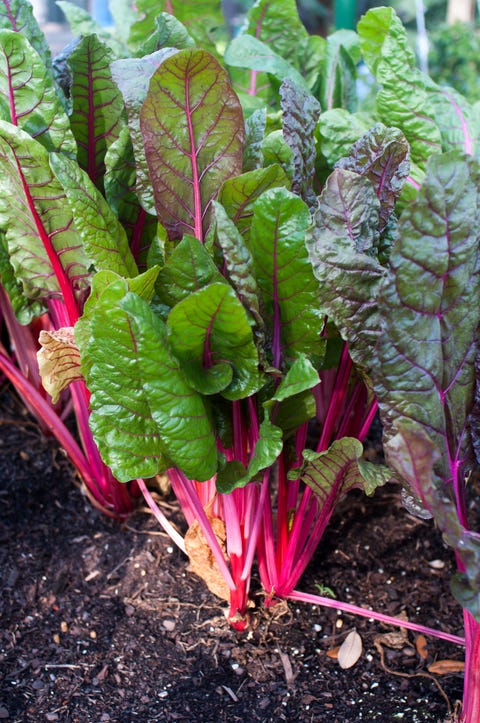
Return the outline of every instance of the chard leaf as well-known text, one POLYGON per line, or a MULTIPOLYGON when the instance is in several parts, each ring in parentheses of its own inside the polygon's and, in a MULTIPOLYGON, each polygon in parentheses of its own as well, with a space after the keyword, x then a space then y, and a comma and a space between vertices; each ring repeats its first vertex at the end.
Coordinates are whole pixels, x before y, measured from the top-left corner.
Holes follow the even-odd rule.
POLYGON ((288 77, 282 83, 280 89, 281 107, 283 115, 283 133, 286 141, 292 151, 294 168, 292 183, 292 191, 301 197, 311 209, 316 208, 317 200, 313 187, 316 153, 314 133, 320 114, 320 105, 314 97, 295 85, 288 77))
POLYGON ((266 168, 248 172, 227 180, 223 185, 219 195, 219 200, 229 216, 243 237, 248 241, 249 237, 253 214, 253 204, 266 190, 277 187, 289 187, 290 183, 281 166, 274 164, 266 168))
POLYGON ((82 37, 84 39, 96 37, 101 44, 111 49, 116 56, 120 57, 129 55, 129 51, 126 45, 118 40, 109 32, 93 19, 89 12, 77 5, 67 0, 56 0, 56 4, 60 7, 66 17, 73 35, 82 37))
POLYGON ((232 288, 224 283, 214 283, 191 294, 176 305, 169 314, 167 323, 170 343, 174 353, 179 360, 186 375, 193 387, 203 394, 211 394, 220 392, 228 399, 232 400, 244 398, 258 390, 263 383, 258 367, 259 363, 258 356, 253 340, 252 331, 245 310, 232 288))
POLYGON ((302 76, 290 63, 272 49, 271 44, 267 45, 257 38, 250 35, 245 34, 235 37, 227 47, 224 56, 224 61, 227 66, 265 72, 271 75, 279 81, 289 78, 297 85, 303 89, 308 90, 306 83, 302 76))
POLYGON ((172 252, 158 276, 156 290, 160 302, 171 308, 194 292, 212 283, 219 282, 227 283, 216 267, 211 257, 199 240, 194 237, 185 235, 172 252))
POLYGON ((427 432, 441 455, 434 468, 437 477, 447 482, 455 473, 453 460, 463 460, 468 441, 465 423, 473 398, 475 343, 479 320, 478 301, 479 288, 478 263, 478 173, 476 164, 452 152, 429 159, 425 181, 416 200, 405 209, 400 220, 398 238, 390 256, 390 269, 383 288, 378 311, 385 320, 378 351, 380 361, 373 375, 387 442, 395 433, 395 424, 404 419, 413 420, 427 432))
POLYGON ((78 163, 88 174, 93 183, 102 191, 105 168, 105 155, 109 146, 117 139, 124 124, 123 117, 123 102, 121 94, 112 79, 109 67, 112 52, 94 35, 83 38, 70 55, 68 63, 72 73, 71 95, 72 99, 71 127, 78 144, 78 163))
POLYGON ((274 188, 266 191, 255 203, 249 246, 253 258, 257 281, 262 292, 268 324, 273 331, 272 352, 274 367, 279 368, 282 361, 292 360, 302 353, 312 357, 321 354, 320 319, 317 309, 317 285, 308 258, 305 241, 311 218, 307 207, 300 198, 283 188, 274 188))
POLYGON ((44 34, 34 16, 32 4, 23 0, 2 0, 0 3, 0 28, 8 29, 20 34, 27 39, 43 60, 48 70, 51 71, 52 67, 51 52, 44 34))
POLYGON ((254 111, 250 117, 245 120, 245 142, 243 162, 243 171, 246 172, 255 170, 262 167, 263 163, 263 158, 262 145, 265 133, 267 116, 265 107, 254 111))
POLYGON ((276 389, 274 395, 263 405, 267 408, 270 408, 274 402, 280 402, 300 393, 311 389, 319 383, 319 379, 318 372, 305 355, 301 354, 293 363, 276 389))
POLYGON ((0 228, 4 229, 9 258, 17 280, 22 286, 25 299, 35 302, 62 295, 72 316, 76 316, 72 294, 76 294, 81 299, 89 285, 89 262, 82 248, 81 240, 73 225, 73 219, 63 189, 51 170, 49 164, 48 153, 43 146, 21 130, 0 120, 0 228))
POLYGON ((53 405, 57 403, 61 393, 72 382, 83 379, 79 350, 76 344, 72 327, 68 327, 53 331, 40 330, 39 341, 41 348, 37 354, 38 365, 43 387, 51 395, 53 405))
POLYGON ((108 204, 89 178, 85 171, 81 169, 75 161, 59 154, 50 154, 50 165, 57 178, 60 182, 72 211, 75 225, 83 240, 83 247, 86 254, 98 270, 111 270, 123 276, 135 276, 138 272, 135 262, 130 250, 126 233, 108 204))
POLYGON ((91 429, 103 458, 118 479, 125 482, 136 477, 149 477, 165 469, 166 464, 176 464, 190 478, 201 480, 209 479, 216 472, 216 451, 215 442, 205 402, 188 384, 167 343, 165 326, 153 313, 146 302, 128 290, 126 282, 122 279, 108 286, 97 301, 90 319, 90 340, 84 349, 79 343, 82 359, 82 366, 91 395, 91 429))
POLYGON ((468 155, 474 155, 477 148, 480 129, 477 113, 461 94, 456 92, 453 88, 441 87, 431 83, 430 92, 430 99, 435 115, 435 119, 441 133, 443 151, 457 150, 468 155))
POLYGON ((370 179, 380 203, 380 216, 379 231, 383 231, 386 226, 409 172, 409 146, 402 132, 395 128, 388 128, 381 124, 377 124, 353 145, 348 158, 339 159, 336 167, 355 172, 370 179))
POLYGON ((203 241, 210 224, 211 204, 223 182, 228 178, 241 172, 243 148, 243 117, 239 101, 231 87, 226 73, 213 56, 202 50, 184 50, 165 60, 152 77, 148 94, 141 112, 141 126, 158 216, 173 240, 179 238, 186 232, 203 241))
POLYGON ((342 497, 352 489, 361 489, 368 495, 372 495, 376 488, 386 483, 391 477, 391 473, 386 467, 370 463, 362 460, 363 446, 356 438, 345 437, 334 441, 328 450, 319 453, 308 450, 303 451, 304 462, 300 468, 292 470, 288 477, 295 479, 299 477, 313 490, 323 514, 331 512, 342 497))
POLYGON ((115 33, 125 45, 127 44, 132 24, 138 19, 138 14, 135 5, 129 0, 109 0, 108 7, 112 16, 115 28, 115 33))
POLYGON ((76 143, 69 126, 69 120, 61 104, 51 76, 40 57, 23 35, 11 30, 0 30, 0 114, 2 119, 20 127, 44 146, 48 151, 59 151, 72 155, 76 154, 76 143))
POLYGON ((311 93, 317 98, 319 94, 319 88, 322 78, 326 48, 326 39, 318 35, 309 35, 293 46, 296 50, 296 56, 297 60, 296 65, 300 70, 311 93))
POLYGON ((315 418, 316 414, 316 400, 311 390, 307 390, 283 399, 275 408, 275 414, 274 419, 275 425, 282 429, 284 440, 296 433, 301 425, 315 418))
POLYGON ((297 45, 308 38, 308 33, 299 16, 295 0, 258 0, 249 10, 243 32, 269 45, 275 53, 289 60, 297 45))
MULTIPOLYGON (((42 304, 31 300, 25 297, 23 291, 21 282, 16 279, 14 269, 10 261, 6 239, 4 233, 0 231, 0 298, 6 291, 11 306, 14 313, 19 322, 24 325, 28 325, 34 318, 41 315, 43 310, 42 304)), ((3 299, 1 301, 2 313, 5 312, 3 299)))
POLYGON ((357 29, 360 36, 365 62, 381 86, 377 99, 377 109, 381 122, 402 129, 411 147, 412 159, 422 168, 430 155, 441 151, 441 136, 435 120, 435 111, 425 85, 425 77, 416 67, 413 51, 409 48, 406 31, 392 8, 383 7, 369 10, 360 21, 357 29))
POLYGON ((293 177, 294 168, 293 159, 293 153, 291 149, 287 144, 281 130, 277 130, 270 133, 265 137, 262 146, 262 151, 264 158, 264 166, 276 165, 280 165, 289 179, 293 177))
POLYGON ((234 489, 242 488, 262 471, 273 465, 283 449, 283 437, 282 430, 277 426, 272 424, 267 416, 260 425, 259 436, 254 448, 253 454, 246 470, 237 460, 232 463, 227 463, 226 467, 217 474, 216 485, 218 492, 225 494, 231 493, 234 489))
POLYGON ((353 172, 336 169, 329 177, 319 200, 319 205, 307 245, 314 273, 319 282, 318 291, 320 307, 334 322, 343 338, 348 341, 351 355, 356 363, 368 369, 372 362, 372 350, 376 344, 380 328, 380 317, 377 308, 377 297, 385 271, 371 252, 378 239, 379 202, 372 184, 368 179, 353 172))
POLYGON ((338 159, 349 154, 352 146, 362 136, 372 127, 373 123, 370 119, 359 114, 351 114, 346 109, 336 108, 321 114, 317 132, 320 140, 320 146, 322 154, 327 161, 330 167, 334 166, 338 159))
MULTIPOLYGON (((344 44, 346 40, 351 44, 350 35, 345 35, 345 31, 339 31, 330 35, 327 39, 319 90, 319 99, 321 107, 326 111, 337 107, 344 108, 350 111, 354 110, 356 95, 355 87, 356 79, 356 69, 354 61, 348 49, 344 44)), ((357 37, 353 32, 352 37, 357 37)))
POLYGON ((142 44, 138 52, 138 56, 144 56, 164 48, 174 48, 178 50, 195 47, 195 41, 189 34, 184 25, 171 14, 165 12, 155 17, 155 28, 150 36, 142 44))
POLYGON ((110 68, 113 79, 122 93, 127 114, 131 139, 133 146, 136 165, 136 191, 145 210, 152 215, 156 215, 154 197, 146 160, 142 134, 140 128, 140 112, 147 95, 151 77, 163 61, 175 54, 178 50, 171 48, 166 48, 141 58, 129 58, 112 61, 110 68))

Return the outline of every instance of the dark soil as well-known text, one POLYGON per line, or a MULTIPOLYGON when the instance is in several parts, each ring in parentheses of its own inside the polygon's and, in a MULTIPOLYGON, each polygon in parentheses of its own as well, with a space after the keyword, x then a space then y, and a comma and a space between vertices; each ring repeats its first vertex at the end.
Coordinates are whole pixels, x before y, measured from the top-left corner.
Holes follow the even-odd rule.
MULTIPOLYGON (((53 440, 47 440, 6 393, 0 396, 0 568, 3 572, 0 587, 0 719, 16 722, 115 723, 188 721, 194 723, 215 723, 223 721, 288 721, 342 723, 362 721, 444 722, 462 693, 462 674, 430 675, 427 668, 435 659, 462 659, 463 648, 428 637, 425 660, 418 653, 412 632, 394 649, 376 637, 395 630, 371 621, 304 604, 280 604, 265 612, 259 595, 251 629, 241 635, 228 627, 222 603, 210 594, 203 582, 187 571, 187 562, 143 508, 122 527, 97 513, 73 483, 72 470, 53 440), (355 627, 363 639, 363 655, 354 667, 344 671, 328 653, 355 627)), ((462 612, 449 593, 448 580, 453 568, 452 556, 431 524, 411 518, 399 504, 397 489, 389 488, 369 499, 353 494, 340 508, 299 589, 316 593, 318 584, 330 587, 339 599, 367 606, 461 635, 462 612)))

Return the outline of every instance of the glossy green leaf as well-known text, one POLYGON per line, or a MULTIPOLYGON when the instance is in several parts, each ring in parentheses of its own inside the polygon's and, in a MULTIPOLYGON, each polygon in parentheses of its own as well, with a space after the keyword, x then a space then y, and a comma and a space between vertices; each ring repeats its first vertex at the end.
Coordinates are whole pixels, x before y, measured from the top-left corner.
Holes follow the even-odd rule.
POLYGON ((143 138, 140 128, 140 111, 146 98, 151 78, 153 74, 164 60, 178 51, 172 48, 166 48, 141 58, 130 58, 115 60, 110 67, 112 77, 123 96, 125 106, 127 113, 131 139, 133 145, 136 168, 136 191, 145 210, 152 215, 156 215, 154 197, 146 160, 143 138))
POLYGON ((192 386, 205 394, 221 392, 228 399, 235 400, 248 396, 258 390, 262 383, 262 379, 258 369, 259 361, 246 311, 231 287, 223 283, 214 283, 191 294, 176 305, 169 314, 167 323, 170 344, 192 386))
POLYGON ((286 142, 292 150, 294 170, 292 181, 292 191, 301 197, 312 210, 317 204, 317 199, 313 187, 316 152, 314 132, 318 122, 321 108, 319 103, 313 96, 297 86, 288 78, 282 82, 280 89, 283 131, 286 142))
POLYGON ((62 186, 73 215, 75 226, 82 238, 84 251, 94 265, 97 270, 111 270, 123 276, 134 276, 139 272, 130 249, 126 233, 108 204, 86 174, 75 161, 59 154, 50 154, 50 164, 52 169, 62 186))
POLYGON ((226 282, 216 267, 211 257, 199 240, 194 237, 185 235, 172 252, 159 274, 156 286, 157 295, 160 302, 171 308, 194 292, 212 283, 226 282))
POLYGON ((332 168, 339 159, 349 154, 352 146, 357 141, 375 124, 371 119, 360 114, 351 114, 346 109, 337 108, 322 113, 320 119, 317 131, 320 142, 320 146, 322 154, 331 168, 332 168))
POLYGON ((377 341, 380 328, 380 318, 377 307, 379 290, 385 271, 372 253, 378 239, 379 202, 373 186, 368 179, 353 172, 336 169, 329 177, 320 198, 308 244, 309 255, 315 275, 319 283, 318 292, 319 304, 322 310, 335 324, 344 339, 348 341, 351 355, 355 362, 368 369, 372 363, 372 351, 377 341))
POLYGON ((243 237, 248 241, 252 220, 254 202, 268 189, 279 187, 290 187, 290 182, 283 170, 277 163, 266 168, 248 172, 230 179, 224 183, 219 195, 219 200, 243 237))
POLYGON ((209 479, 216 471, 216 446, 205 402, 187 383, 178 363, 169 351, 164 324, 152 312, 147 303, 135 294, 129 291, 125 281, 121 280, 108 286, 97 301, 90 322, 91 340, 81 352, 88 360, 84 373, 91 393, 91 428, 103 458, 119 480, 126 481, 138 477, 149 477, 165 469, 168 460, 182 469, 187 476, 201 480, 209 479))
POLYGON ((283 188, 275 188, 266 191, 255 203, 249 245, 254 262, 257 281, 263 296, 268 326, 272 329, 272 362, 279 369, 281 361, 292 360, 303 352, 308 356, 321 354, 320 332, 321 326, 317 297, 317 284, 308 259, 305 240, 311 221, 309 210, 300 198, 283 188))
POLYGON ((0 30, 0 117, 21 128, 43 145, 50 151, 60 151, 73 156, 76 152, 76 143, 69 126, 69 119, 64 111, 52 79, 41 58, 22 34, 11 30, 0 30))
POLYGON ((82 297, 89 285, 89 262, 83 250, 80 237, 74 228, 72 215, 62 187, 50 169, 48 154, 44 147, 24 132, 8 123, 0 120, 0 228, 4 229, 9 258, 17 280, 22 286, 25 299, 33 302, 55 297, 62 293, 65 299, 72 291, 82 297))
POLYGON ((377 124, 354 144, 350 151, 348 158, 339 159, 335 167, 356 172, 369 179, 373 186, 380 203, 379 213, 380 217, 379 230, 383 231, 393 210, 410 170, 409 159, 409 146, 402 132, 394 128, 388 128, 381 124, 377 124))
MULTIPOLYGON (((0 235, 0 296, 6 293, 15 316, 21 324, 27 325, 32 319, 42 314, 43 308, 41 303, 25 298, 21 282, 16 280, 14 268, 10 262, 8 249, 5 235, 2 231, 0 235)), ((2 300, 2 311, 4 305, 2 300)))
POLYGON ((103 178, 105 171, 105 155, 110 145, 118 138, 124 123, 123 116, 124 108, 122 96, 112 79, 110 69, 111 51, 93 34, 82 39, 70 56, 68 61, 72 74, 71 96, 72 100, 71 127, 78 144, 78 162, 98 188, 103 192, 103 178))
POLYGON ((306 82, 293 65, 273 50, 271 45, 264 43, 256 37, 247 34, 235 37, 226 48, 224 59, 225 65, 235 68, 241 68, 268 73, 279 81, 289 78, 299 86, 307 90, 306 82))
POLYGON ((293 176, 294 172, 294 167, 293 152, 286 142, 282 130, 277 130, 268 134, 264 139, 262 146, 262 151, 264 158, 264 166, 279 165, 290 180, 293 176))
POLYGON ((274 394, 271 398, 264 406, 271 407, 274 402, 281 402, 288 398, 315 387, 319 382, 318 372, 305 355, 301 354, 293 363, 276 389, 274 394))
POLYGON ((365 62, 381 86, 377 99, 377 108, 380 120, 387 125, 396 127, 402 130, 411 146, 412 159, 422 167, 430 155, 441 151, 441 136, 435 120, 435 110, 429 98, 422 73, 417 69, 413 52, 409 47, 406 31, 392 8, 383 7, 369 10, 359 22, 358 27, 365 62))
POLYGON ((147 39, 142 42, 137 54, 140 58, 161 49, 172 48, 180 50, 195 47, 195 41, 189 34, 185 26, 172 15, 168 13, 162 13, 155 18, 154 29, 152 33, 147 39))
POLYGON ((141 112, 141 126, 158 216, 173 240, 188 232, 203 241, 210 224, 211 204, 224 180, 241 172, 242 164, 244 125, 240 104, 230 85, 228 76, 212 55, 202 50, 184 50, 165 60, 152 77, 148 94, 141 112))
POLYGON ((347 492, 353 489, 360 489, 370 496, 376 488, 384 484, 391 479, 391 473, 386 467, 370 463, 362 460, 363 446, 356 438, 345 437, 333 442, 329 449, 319 453, 308 450, 303 451, 304 461, 302 467, 291 471, 292 478, 301 477, 304 483, 312 489, 322 510, 332 509, 347 492))

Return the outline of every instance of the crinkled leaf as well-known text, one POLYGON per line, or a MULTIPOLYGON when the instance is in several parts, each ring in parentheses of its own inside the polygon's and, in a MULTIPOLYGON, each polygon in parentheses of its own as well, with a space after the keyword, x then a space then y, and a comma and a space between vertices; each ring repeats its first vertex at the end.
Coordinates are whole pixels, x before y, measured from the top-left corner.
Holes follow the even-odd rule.
POLYGON ((267 167, 273 165, 279 165, 290 180, 293 176, 294 171, 293 152, 286 142, 281 129, 270 133, 265 137, 262 146, 262 151, 264 158, 264 165, 267 167))
POLYGON ((44 147, 22 131, 8 123, 0 121, 0 228, 6 230, 6 243, 11 264, 18 282, 22 284, 25 299, 35 301, 58 296, 60 292, 65 296, 73 291, 82 297, 89 284, 89 263, 81 244, 81 238, 74 228, 72 215, 63 190, 50 168, 48 154, 44 147))
POLYGON ((426 431, 440 451, 440 458, 435 466, 435 473, 443 480, 449 480, 454 473, 452 460, 463 459, 468 440, 465 423, 473 399, 475 343, 479 320, 478 299, 479 289, 478 266, 478 173, 476 164, 452 152, 430 158, 424 183, 416 200, 405 209, 400 219, 398 238, 390 256, 390 269, 383 288, 379 308, 384 324, 378 351, 380 362, 372 373, 380 405, 386 440, 392 436, 396 420, 404 418, 415 421, 426 431))
POLYGON ((141 57, 149 54, 164 48, 174 48, 180 50, 195 47, 195 40, 191 37, 183 24, 172 15, 168 13, 162 13, 155 18, 155 28, 152 33, 142 44, 139 49, 137 54, 141 57))
POLYGON ((292 151, 294 168, 292 183, 292 191, 301 197, 312 210, 317 204, 317 199, 313 187, 316 153, 314 132, 320 115, 320 105, 314 97, 297 86, 288 78, 282 82, 280 90, 283 130, 284 137, 292 151))
POLYGON ((226 467, 217 474, 216 486, 218 491, 225 494, 229 493, 236 489, 243 487, 262 471, 273 465, 283 449, 283 437, 282 430, 277 426, 271 423, 267 416, 260 426, 259 437, 255 445, 253 453, 246 470, 238 461, 227 463, 226 467))
POLYGON ((20 127, 44 146, 49 151, 59 151, 72 155, 76 154, 76 143, 69 126, 69 121, 55 89, 51 74, 46 69, 44 62, 22 34, 11 30, 0 30, 0 115, 2 119, 20 127))
POLYGON ((224 180, 241 172, 243 148, 243 117, 239 101, 231 87, 226 73, 213 56, 202 50, 184 50, 167 59, 153 75, 147 96, 141 112, 141 126, 158 215, 173 240, 187 232, 203 240, 210 223, 211 204, 224 180))
POLYGON ((323 312, 333 320, 344 339, 348 341, 351 355, 355 362, 368 369, 372 363, 372 351, 375 346, 380 329, 380 318, 377 308, 377 299, 381 282, 385 271, 371 252, 378 238, 377 228, 378 224, 379 202, 369 179, 352 172, 336 169, 329 177, 319 200, 319 205, 307 245, 310 259, 314 273, 319 282, 318 291, 319 304, 323 312))
POLYGON ((86 174, 75 161, 59 154, 50 154, 50 160, 51 168, 62 185, 73 215, 75 225, 83 240, 83 247, 86 254, 98 270, 111 270, 123 276, 135 276, 138 272, 133 256, 130 251, 126 233, 108 204, 86 174))
POLYGON ((56 0, 56 4, 60 7, 66 17, 73 35, 80 36, 84 38, 96 36, 101 43, 112 50, 117 57, 128 56, 129 52, 127 46, 122 42, 117 39, 107 30, 94 20, 90 14, 83 8, 67 0, 56 0))
POLYGON ((245 141, 243 163, 243 171, 246 172, 255 170, 262 167, 263 161, 262 143, 264 138, 266 127, 266 109, 262 108, 254 111, 245 121, 245 141))
POLYGON ((441 136, 435 120, 435 111, 425 87, 425 78, 416 66, 414 54, 409 47, 406 31, 392 8, 383 7, 369 10, 360 21, 357 28, 360 36, 365 62, 381 86, 377 99, 377 108, 380 119, 384 123, 401 129, 410 144, 413 161, 423 166, 430 155, 441 151, 441 136))
POLYGON ((351 114, 346 109, 337 108, 322 113, 320 119, 317 132, 320 140, 320 146, 322 154, 325 158, 331 168, 340 158, 349 154, 353 144, 366 133, 373 126, 373 121, 361 114, 351 114))
POLYGON ((51 52, 47 42, 45 36, 33 14, 33 8, 31 3, 24 0, 1 0, 0 5, 0 28, 12 30, 24 36, 38 53, 43 60, 47 68, 51 70, 52 65, 51 52))
POLYGON ((80 353, 76 344, 72 327, 66 327, 58 330, 49 332, 44 330, 40 332, 39 341, 41 348, 37 354, 38 366, 43 386, 52 398, 52 403, 56 404, 62 391, 72 382, 83 379, 81 368, 80 353))
POLYGON ((245 24, 241 31, 268 44, 274 52, 286 59, 291 59, 297 45, 307 38, 308 34, 299 16, 295 0, 258 0, 249 10, 245 24))
POLYGON ((90 341, 85 349, 79 344, 82 356, 88 360, 84 370, 87 384, 91 392, 91 410, 90 425, 102 457, 120 481, 126 481, 138 477, 150 477, 165 468, 165 458, 182 469, 189 478, 204 480, 210 478, 216 471, 216 451, 215 442, 205 402, 188 384, 177 362, 169 350, 164 324, 153 313, 146 302, 127 289, 126 283, 122 280, 108 286, 98 300, 90 320, 90 341))
MULTIPOLYGON (((328 36, 326 46, 319 86, 318 96, 322 109, 326 111, 335 108, 345 108, 350 111, 355 110, 356 94, 356 70, 355 63, 345 43, 346 37, 350 40, 350 34, 345 37, 345 31, 339 31, 328 36)), ((356 34, 352 34, 356 39, 356 34)))
POLYGON ((462 95, 450 87, 439 87, 431 81, 429 89, 429 99, 434 110, 436 123, 440 130, 442 141, 442 147, 444 151, 456 149, 469 155, 475 155, 478 144, 480 129, 477 113, 462 95))
POLYGON ((198 239, 189 235, 185 235, 172 252, 158 276, 156 287, 157 296, 162 303, 171 308, 194 292, 212 283, 219 282, 227 283, 216 267, 210 255, 198 239))
POLYGON ((383 231, 393 210, 395 203, 401 192, 404 183, 409 173, 409 146, 402 132, 395 128, 388 128, 381 124, 376 124, 373 128, 353 145, 348 158, 344 158, 337 162, 336 166, 343 169, 353 171, 366 177, 371 181, 380 202, 380 219, 379 230, 383 231))
POLYGON ((317 309, 317 285, 308 258, 305 241, 311 218, 307 207, 301 199, 284 188, 274 188, 266 191, 255 203, 249 245, 253 258, 257 281, 262 292, 267 319, 273 335, 272 347, 273 365, 278 368, 281 361, 292 360, 301 353, 315 356, 321 354, 320 329, 320 318, 317 309))
POLYGON ((123 115, 124 109, 122 95, 112 79, 110 70, 111 52, 94 34, 83 38, 70 55, 68 63, 72 73, 71 95, 72 99, 71 127, 78 144, 78 162, 99 189, 103 191, 103 178, 105 171, 105 155, 109 146, 117 139, 124 124, 123 115))
POLYGON ((151 78, 153 74, 164 60, 177 52, 175 48, 166 48, 141 58, 129 58, 113 61, 110 68, 113 79, 122 93, 127 114, 131 138, 133 146, 136 165, 136 190, 143 206, 148 213, 155 215, 155 204, 145 154, 143 139, 140 129, 140 111, 146 98, 151 78))
POLYGON ((258 367, 259 362, 248 318, 245 310, 232 288, 224 283, 214 283, 191 294, 176 305, 169 314, 167 323, 170 344, 192 386, 205 394, 221 392, 228 399, 234 400, 248 396, 260 388, 262 380, 258 367))
POLYGON ((370 496, 376 488, 386 483, 391 477, 391 473, 386 467, 370 463, 362 460, 363 447, 360 441, 354 438, 345 437, 334 441, 328 450, 319 453, 308 450, 303 451, 303 463, 300 468, 292 470, 289 476, 294 479, 300 477, 313 491, 322 510, 332 510, 343 496, 352 489, 360 489, 370 496))
POLYGON ((253 204, 266 190, 277 187, 289 187, 290 183, 281 166, 274 164, 266 168, 248 172, 230 179, 224 183, 219 195, 219 200, 243 237, 248 241, 250 234, 250 230, 253 214, 253 204))
POLYGON ((16 280, 14 269, 10 261, 5 235, 2 231, 0 234, 0 282, 3 289, 7 294, 13 311, 16 317, 21 324, 28 325, 33 318, 41 315, 43 308, 41 302, 34 302, 24 296, 21 282, 16 280))
POLYGON ((257 38, 250 35, 240 35, 233 39, 227 47, 225 52, 224 59, 225 65, 235 68, 245 68, 254 71, 261 71, 270 74, 279 81, 289 78, 295 82, 298 86, 308 90, 306 83, 302 76, 290 63, 272 49, 272 45, 268 45, 257 38))

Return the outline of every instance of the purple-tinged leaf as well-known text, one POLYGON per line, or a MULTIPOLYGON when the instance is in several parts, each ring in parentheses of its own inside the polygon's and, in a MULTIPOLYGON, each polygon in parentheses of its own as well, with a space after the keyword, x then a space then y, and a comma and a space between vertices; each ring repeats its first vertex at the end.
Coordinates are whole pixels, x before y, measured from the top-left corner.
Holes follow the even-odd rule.
POLYGON ((3 119, 21 128, 43 145, 50 151, 59 151, 74 156, 76 152, 76 142, 70 130, 69 121, 54 87, 52 77, 47 71, 41 58, 22 34, 9 30, 0 30, 0 114, 3 119))
POLYGON ((96 301, 88 323, 89 335, 81 334, 76 337, 82 356, 82 367, 91 395, 91 428, 103 458, 120 481, 126 481, 139 477, 150 477, 174 464, 184 471, 188 477, 202 481, 211 478, 216 471, 217 459, 216 446, 206 403, 190 386, 168 346, 165 327, 143 299, 129 291, 126 280, 119 280, 107 287, 96 301))
POLYGON ((224 181, 241 172, 242 164, 244 125, 240 103, 230 85, 227 73, 209 53, 201 50, 184 50, 165 60, 152 77, 149 91, 141 112, 140 121, 158 216, 173 240, 179 238, 186 232, 203 241, 210 224, 211 205, 224 181))
POLYGON ((256 278, 263 297, 267 325, 272 329, 272 363, 277 370, 289 363, 301 353, 305 353, 308 357, 323 355, 322 344, 320 337, 321 321, 317 298, 318 286, 309 263, 305 243, 306 234, 312 220, 307 207, 299 197, 283 188, 273 188, 265 192, 254 204, 254 212, 248 246, 253 258, 256 278))
POLYGON ((52 67, 51 52, 44 34, 40 28, 33 14, 33 8, 31 3, 24 0, 0 0, 0 28, 12 30, 24 36, 38 53, 43 60, 49 71, 52 67))
POLYGON ((440 131, 442 139, 442 147, 444 151, 457 150, 468 155, 475 155, 478 144, 480 129, 477 113, 461 94, 456 92, 453 88, 445 87, 440 87, 435 84, 431 83, 429 98, 435 113, 435 119, 440 131))
POLYGON ((317 206, 317 198, 313 188, 316 152, 314 132, 319 120, 321 107, 316 98, 294 84, 290 79, 286 78, 281 84, 280 92, 282 115, 283 133, 286 141, 293 153, 294 172, 292 182, 292 191, 301 197, 307 204, 311 210, 317 206))
POLYGON ((61 297, 66 303, 71 322, 76 321, 78 301, 82 301, 88 288, 90 275, 89 262, 83 250, 80 237, 73 225, 73 218, 62 187, 50 169, 48 154, 44 147, 21 130, 0 120, 0 227, 6 229, 5 234, 9 257, 17 280, 22 285, 25 298, 34 301, 61 297))
POLYGON ((290 188, 290 181, 280 165, 275 164, 264 168, 251 171, 227 180, 222 187, 219 196, 219 201, 225 209, 239 231, 247 242, 249 238, 253 214, 253 203, 268 189, 279 187, 290 188))
POLYGON ((307 244, 313 271, 319 282, 318 292, 319 306, 334 322, 343 338, 348 342, 351 355, 355 362, 366 369, 372 365, 372 353, 378 338, 380 322, 377 306, 379 290, 385 271, 372 253, 378 237, 379 202, 372 184, 368 179, 353 172, 336 169, 329 177, 319 200, 319 204, 307 244))
POLYGON ((255 170, 262 167, 263 163, 263 158, 262 145, 265 133, 267 116, 265 107, 254 111, 245 121, 245 142, 243 162, 243 171, 246 172, 255 170))
POLYGON ((126 277, 135 276, 139 273, 129 246, 128 240, 124 229, 100 192, 76 162, 59 154, 50 154, 50 164, 52 169, 62 186, 73 215, 75 226, 82 238, 84 251, 97 270, 109 270, 126 277))
POLYGON ((387 442, 393 435, 400 419, 413 420, 425 430, 441 454, 435 466, 435 474, 445 482, 452 481, 457 486, 465 454, 469 443, 466 422, 473 401, 475 344, 479 321, 478 297, 480 289, 478 270, 478 171, 476 165, 453 152, 429 159, 426 179, 416 200, 405 209, 400 220, 398 238, 390 256, 390 268, 380 297, 379 312, 385 321, 378 349, 379 363, 372 372, 378 398, 387 442))
POLYGON ((166 48, 141 58, 127 58, 114 61, 110 66, 111 74, 123 97, 128 119, 128 124, 133 147, 136 166, 136 191, 145 211, 152 215, 156 215, 153 191, 146 160, 143 139, 140 128, 140 112, 147 95, 151 77, 163 61, 175 54, 178 50, 171 48, 166 48))
POLYGON ((55 331, 48 332, 44 330, 40 331, 39 341, 41 348, 37 354, 38 364, 43 386, 50 395, 54 404, 58 401, 60 394, 72 382, 84 379, 81 370, 80 353, 74 338, 73 327, 66 327, 55 331))
POLYGON ((370 179, 380 203, 379 220, 379 232, 383 231, 392 212, 410 170, 409 159, 409 146, 402 132, 395 128, 388 128, 381 124, 376 124, 371 130, 354 144, 347 158, 343 158, 336 163, 336 167, 355 172, 370 179))
POLYGON ((110 69, 111 51, 94 36, 89 36, 82 39, 69 57, 69 64, 72 74, 71 96, 72 102, 71 127, 78 144, 78 163, 88 174, 94 184, 103 192, 103 178, 105 171, 105 155, 109 146, 117 139, 124 124, 123 115, 124 109, 122 96, 112 79, 110 69))

